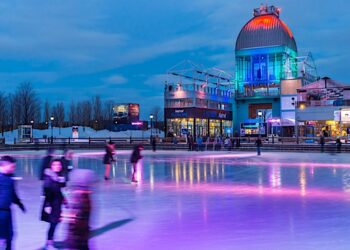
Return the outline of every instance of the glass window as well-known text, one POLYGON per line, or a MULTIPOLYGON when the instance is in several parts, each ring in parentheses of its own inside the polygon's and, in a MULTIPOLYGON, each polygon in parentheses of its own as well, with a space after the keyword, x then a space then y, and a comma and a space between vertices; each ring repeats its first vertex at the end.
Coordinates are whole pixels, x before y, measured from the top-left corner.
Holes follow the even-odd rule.
POLYGON ((210 132, 210 136, 213 137, 220 135, 221 135, 220 126, 220 120, 210 120, 210 129, 209 127, 210 132))

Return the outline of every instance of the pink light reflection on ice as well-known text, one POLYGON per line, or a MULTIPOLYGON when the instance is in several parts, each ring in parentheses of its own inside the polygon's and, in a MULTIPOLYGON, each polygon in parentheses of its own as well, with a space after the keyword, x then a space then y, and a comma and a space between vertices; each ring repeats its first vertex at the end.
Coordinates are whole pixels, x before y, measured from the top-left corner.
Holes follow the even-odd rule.
MULTIPOLYGON (((216 184, 212 183, 208 184, 206 183, 189 185, 184 183, 176 185, 172 185, 168 183, 161 182, 157 182, 154 189, 164 189, 168 191, 190 193, 190 192, 206 194, 226 194, 256 196, 278 197, 293 198, 306 198, 328 200, 342 200, 346 201, 350 199, 350 194, 345 192, 339 192, 331 190, 324 189, 312 188, 307 189, 302 187, 302 189, 298 188, 285 187, 277 188, 269 187, 260 185, 252 186, 254 185, 236 184, 229 185, 225 184, 216 184)), ((302 174, 300 177, 300 181, 304 181, 302 174)))

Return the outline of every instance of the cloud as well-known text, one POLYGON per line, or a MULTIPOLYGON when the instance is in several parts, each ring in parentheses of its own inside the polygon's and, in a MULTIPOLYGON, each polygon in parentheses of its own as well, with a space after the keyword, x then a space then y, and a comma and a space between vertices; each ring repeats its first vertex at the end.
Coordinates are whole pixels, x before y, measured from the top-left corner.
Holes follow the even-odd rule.
POLYGON ((120 75, 114 75, 107 77, 103 79, 104 82, 108 84, 115 85, 124 84, 128 82, 128 79, 120 75))

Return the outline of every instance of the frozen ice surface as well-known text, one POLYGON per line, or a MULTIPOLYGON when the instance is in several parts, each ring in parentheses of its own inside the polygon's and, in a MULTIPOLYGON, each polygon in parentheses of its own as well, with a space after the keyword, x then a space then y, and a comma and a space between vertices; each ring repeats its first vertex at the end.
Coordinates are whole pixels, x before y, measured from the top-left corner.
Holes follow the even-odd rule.
MULTIPOLYGON (((254 152, 184 152, 180 151, 168 152, 144 152, 145 156, 139 166, 139 181, 137 185, 130 184, 129 178, 130 174, 129 151, 119 151, 117 164, 112 169, 113 179, 109 182, 103 182, 102 152, 82 151, 76 153, 74 167, 95 169, 100 181, 95 187, 94 202, 94 213, 92 224, 97 233, 91 240, 91 249, 248 249, 350 249, 350 168, 348 154, 297 153, 265 153, 259 158, 254 152)), ((15 207, 16 238, 15 243, 16 249, 40 249, 44 244, 47 224, 39 220, 41 201, 41 184, 36 177, 42 152, 38 151, 32 152, 15 152, 18 159, 17 175, 24 178, 18 182, 18 191, 28 210, 27 214, 23 214, 15 207)), ((56 241, 64 239, 64 223, 56 233, 56 241)))

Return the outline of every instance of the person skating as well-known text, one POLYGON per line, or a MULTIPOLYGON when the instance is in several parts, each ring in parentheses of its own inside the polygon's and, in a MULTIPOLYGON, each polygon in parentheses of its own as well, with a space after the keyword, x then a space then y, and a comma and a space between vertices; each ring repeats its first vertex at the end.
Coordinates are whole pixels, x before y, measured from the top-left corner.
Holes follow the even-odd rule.
POLYGON ((45 169, 44 174, 44 184, 43 188, 45 199, 42 208, 41 216, 41 220, 50 224, 47 234, 46 250, 47 249, 53 248, 54 238, 54 234, 57 226, 61 220, 62 204, 66 202, 62 192, 62 189, 65 183, 65 180, 63 176, 61 176, 62 170, 62 164, 59 159, 55 159, 51 161, 50 168, 45 169))
POLYGON ((115 161, 114 159, 115 149, 115 145, 111 140, 105 147, 105 153, 103 161, 103 163, 105 166, 105 171, 104 178, 105 180, 109 180, 110 178, 110 174, 111 164, 115 161))
POLYGON ((187 139, 188 141, 188 149, 189 151, 193 151, 194 139, 192 135, 190 134, 189 134, 187 139))
POLYGON ((136 176, 137 168, 137 164, 140 159, 142 159, 143 156, 141 156, 141 150, 143 150, 143 146, 141 145, 136 145, 133 150, 132 154, 131 155, 130 161, 132 165, 132 175, 131 182, 137 182, 136 176))
POLYGON ((67 249, 71 249, 88 250, 90 245, 88 243, 90 235, 90 218, 92 206, 91 193, 92 195, 92 187, 96 180, 93 170, 83 169, 76 169, 71 172, 70 178, 71 176, 69 187, 69 211, 67 215, 67 234, 64 247, 67 249))
POLYGON ((44 179, 44 175, 45 169, 49 168, 50 166, 51 161, 55 152, 56 151, 52 148, 49 148, 46 155, 42 160, 40 168, 39 177, 40 180, 42 180, 44 179))
POLYGON ((73 160, 73 152, 71 150, 67 149, 65 151, 64 149, 64 154, 61 159, 62 165, 62 174, 65 178, 66 181, 70 180, 69 179, 69 174, 73 169, 72 158, 73 160))
POLYGON ((341 152, 341 148, 342 144, 341 140, 338 136, 336 140, 336 145, 337 153, 340 153, 341 152))
POLYGON ((325 138, 322 134, 320 138, 321 152, 323 153, 324 152, 325 138))
POLYGON ((153 152, 157 152, 156 151, 157 138, 154 136, 152 136, 151 139, 152 148, 153 152))
POLYGON ((14 171, 15 171, 16 163, 15 159, 10 156, 3 156, 0 160, 0 249, 12 250, 13 226, 11 208, 11 204, 16 204, 23 212, 27 212, 23 204, 17 195, 14 180, 12 179, 14 171))
POLYGON ((256 145, 257 151, 257 155, 261 155, 261 151, 262 141, 260 136, 259 136, 256 141, 255 143, 256 145))

